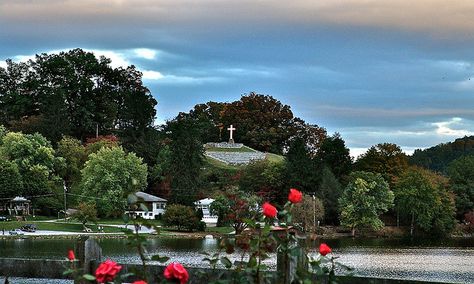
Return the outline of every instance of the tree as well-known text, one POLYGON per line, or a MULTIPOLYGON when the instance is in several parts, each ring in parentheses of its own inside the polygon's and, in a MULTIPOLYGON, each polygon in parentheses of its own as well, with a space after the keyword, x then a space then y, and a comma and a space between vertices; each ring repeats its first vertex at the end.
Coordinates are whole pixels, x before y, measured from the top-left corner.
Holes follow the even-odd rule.
POLYGON ((320 197, 323 203, 324 207, 324 219, 327 224, 338 224, 339 222, 338 216, 339 210, 339 205, 338 201, 341 196, 342 192, 342 186, 334 175, 328 167, 324 167, 321 173, 321 182, 319 187, 320 193, 320 197))
POLYGON ((456 196, 456 210, 458 219, 462 220, 463 216, 474 208, 474 156, 465 156, 457 159, 450 163, 447 170, 450 181, 450 185, 452 189, 456 196))
POLYGON ((356 229, 366 227, 374 229, 379 229, 384 225, 378 216, 393 206, 394 195, 389 189, 389 185, 380 174, 367 172, 353 172, 350 176, 350 182, 344 190, 339 200, 341 216, 340 214, 341 225, 345 226, 350 228, 354 237, 356 229))
POLYGON ((453 197, 448 188, 448 179, 427 170, 417 167, 411 167, 401 175, 395 184, 395 201, 398 209, 404 217, 410 220, 411 229, 409 234, 413 235, 415 226, 427 233, 429 232, 437 234, 446 234, 450 232, 454 225, 454 202, 453 197))
POLYGON ((97 153, 92 153, 81 172, 82 179, 81 184, 83 199, 95 204, 100 216, 118 216, 123 213, 126 207, 126 198, 129 194, 142 190, 146 187, 147 173, 147 166, 143 164, 142 159, 137 157, 134 153, 125 153, 121 147, 115 147, 109 148, 105 147, 100 149, 97 153))
POLYGON ((293 207, 292 212, 293 222, 301 225, 304 231, 311 231, 311 228, 315 229, 316 221, 322 220, 325 214, 324 206, 320 199, 304 194, 303 197, 302 202, 298 203, 293 207))
POLYGON ((352 168, 352 159, 350 155, 349 149, 345 145, 345 143, 338 132, 333 135, 325 138, 322 142, 320 146, 316 155, 316 160, 320 167, 328 167, 328 168, 341 183, 344 179, 350 172, 352 168))
POLYGON ((380 173, 391 186, 392 186, 397 176, 403 172, 408 166, 408 159, 399 146, 395 144, 387 143, 381 143, 369 148, 366 153, 362 154, 356 161, 355 168, 360 171, 365 171, 369 172, 380 173))
POLYGON ((261 198, 251 193, 231 189, 220 195, 211 203, 210 210, 211 214, 218 216, 218 222, 220 226, 231 225, 234 229, 237 235, 241 233, 247 226, 245 219, 249 219, 253 217, 257 210, 258 206, 261 202, 261 198))
POLYGON ((39 134, 25 134, 14 132, 9 132, 3 137, 0 149, 0 156, 3 156, 6 160, 16 164, 19 173, 23 184, 22 191, 17 192, 17 195, 35 196, 50 193, 55 185, 59 178, 55 172, 55 167, 63 163, 63 160, 55 157, 55 152, 50 143, 46 138, 39 134))
POLYGON ((97 58, 93 53, 78 49, 56 54, 41 54, 26 63, 15 63, 7 59, 7 69, 0 68, 0 106, 0 122, 11 128, 28 133, 40 132, 55 144, 64 134, 82 140, 95 134, 97 128, 103 134, 110 134, 117 131, 121 136, 139 137, 147 127, 151 127, 156 113, 155 109, 156 101, 142 82, 142 73, 132 66, 125 68, 114 68, 110 66, 111 60, 104 57, 97 58))
POLYGON ((197 229, 199 226, 200 220, 199 220, 193 207, 176 204, 171 204, 166 207, 166 210, 162 217, 163 223, 167 226, 172 226, 176 227, 180 231, 184 230, 187 231, 191 231, 197 229))
POLYGON ((8 199, 12 199, 16 196, 21 194, 23 191, 23 185, 22 178, 19 172, 18 167, 16 164, 10 161, 1 159, 0 162, 0 199, 6 200, 8 199))
POLYGON ((65 167, 60 171, 60 174, 64 179, 68 188, 71 188, 73 184, 76 185, 80 182, 81 175, 81 171, 87 159, 86 151, 84 147, 79 140, 71 137, 63 137, 58 143, 57 148, 56 155, 60 157, 64 158, 65 163, 65 167))
POLYGON ((177 203, 191 205, 199 185, 201 170, 204 164, 204 150, 202 142, 199 138, 199 130, 196 126, 196 121, 186 117, 181 117, 167 122, 164 130, 169 140, 169 146, 170 160, 168 164, 170 168, 167 172, 172 176, 172 192, 171 201, 177 203))
POLYGON ((255 161, 246 166, 242 171, 239 182, 239 189, 244 192, 254 194, 263 198, 268 201, 275 202, 282 204, 287 201, 287 182, 285 176, 285 163, 273 162, 266 160, 262 160, 260 161, 255 161))
POLYGON ((86 230, 86 224, 89 222, 97 222, 97 210, 94 203, 92 203, 80 202, 78 206, 77 207, 77 211, 72 214, 71 217, 72 218, 82 223, 83 225, 83 229, 86 230))
POLYGON ((319 180, 318 182, 319 176, 315 173, 317 173, 316 165, 311 158, 309 150, 303 138, 296 138, 291 143, 286 156, 285 173, 288 179, 288 183, 290 187, 298 188, 300 190, 306 193, 314 193, 318 186, 319 180))

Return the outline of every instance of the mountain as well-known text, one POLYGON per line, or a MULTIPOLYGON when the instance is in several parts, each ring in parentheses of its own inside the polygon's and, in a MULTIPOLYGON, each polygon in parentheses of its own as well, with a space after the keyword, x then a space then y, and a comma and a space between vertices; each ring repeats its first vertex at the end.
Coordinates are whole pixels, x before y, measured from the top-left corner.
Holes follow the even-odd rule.
POLYGON ((438 172, 445 173, 446 169, 450 162, 462 156, 474 155, 474 136, 465 136, 465 137, 457 139, 453 142, 443 143, 433 147, 429 148, 423 150, 417 149, 409 159, 410 163, 416 165, 424 167, 438 172))

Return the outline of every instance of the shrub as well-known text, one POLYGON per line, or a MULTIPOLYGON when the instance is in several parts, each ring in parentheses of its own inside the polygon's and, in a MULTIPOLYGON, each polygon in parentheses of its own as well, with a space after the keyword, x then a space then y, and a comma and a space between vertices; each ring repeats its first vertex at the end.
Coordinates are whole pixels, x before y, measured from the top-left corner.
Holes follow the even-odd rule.
POLYGON ((177 230, 182 231, 191 231, 199 228, 199 223, 200 221, 198 217, 194 208, 187 206, 175 204, 171 205, 168 205, 165 212, 162 217, 164 225, 169 226, 176 227, 177 230))

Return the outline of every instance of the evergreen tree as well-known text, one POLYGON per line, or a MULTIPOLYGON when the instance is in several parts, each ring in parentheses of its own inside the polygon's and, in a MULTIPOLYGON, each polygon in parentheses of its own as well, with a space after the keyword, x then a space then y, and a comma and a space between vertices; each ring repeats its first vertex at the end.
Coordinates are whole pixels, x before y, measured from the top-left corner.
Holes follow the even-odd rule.
POLYGON ((324 167, 322 171, 322 175, 320 187, 320 197, 324 205, 325 212, 324 217, 326 224, 338 224, 339 222, 338 216, 339 210, 339 205, 338 201, 340 197, 342 192, 342 188, 340 184, 337 179, 328 167, 324 167))

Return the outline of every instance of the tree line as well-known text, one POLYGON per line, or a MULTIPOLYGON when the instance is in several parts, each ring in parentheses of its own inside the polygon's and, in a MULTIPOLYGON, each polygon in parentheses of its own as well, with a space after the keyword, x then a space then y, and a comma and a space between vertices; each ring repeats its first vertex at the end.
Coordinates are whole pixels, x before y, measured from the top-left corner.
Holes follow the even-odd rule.
MULTIPOLYGON (((98 59, 91 53, 76 49, 58 54, 42 54, 27 62, 15 63, 9 60, 5 69, 0 68, 0 123, 5 126, 0 128, 0 197, 5 199, 20 194, 33 197, 35 206, 46 214, 53 214, 62 209, 64 185, 66 187, 69 205, 83 208, 90 206, 101 216, 118 215, 125 207, 127 193, 142 190, 166 198, 172 203, 187 205, 198 199, 211 196, 218 201, 215 206, 221 224, 232 224, 238 228, 254 204, 264 199, 283 207, 289 187, 301 190, 309 201, 317 202, 319 218, 324 224, 343 225, 354 231, 365 228, 380 228, 384 221, 409 226, 411 231, 428 234, 433 232, 450 233, 457 222, 463 222, 473 212, 474 157, 467 155, 448 155, 451 159, 441 172, 429 170, 429 151, 417 151, 411 158, 404 154, 398 145, 387 143, 375 144, 353 162, 342 136, 336 133, 329 136, 323 127, 307 123, 292 114, 291 107, 268 95, 250 93, 233 102, 209 102, 197 105, 188 112, 183 112, 160 126, 153 125, 156 101, 142 82, 141 74, 135 67, 111 68, 109 59, 102 57, 98 59), (204 156, 203 143, 228 140, 226 126, 235 125, 237 140, 255 149, 284 156, 281 161, 262 160, 241 168, 222 168, 213 166, 204 156)), ((302 223, 309 223, 307 216, 299 216, 302 223)), ((308 214, 308 210, 300 209, 301 214, 308 214)))

